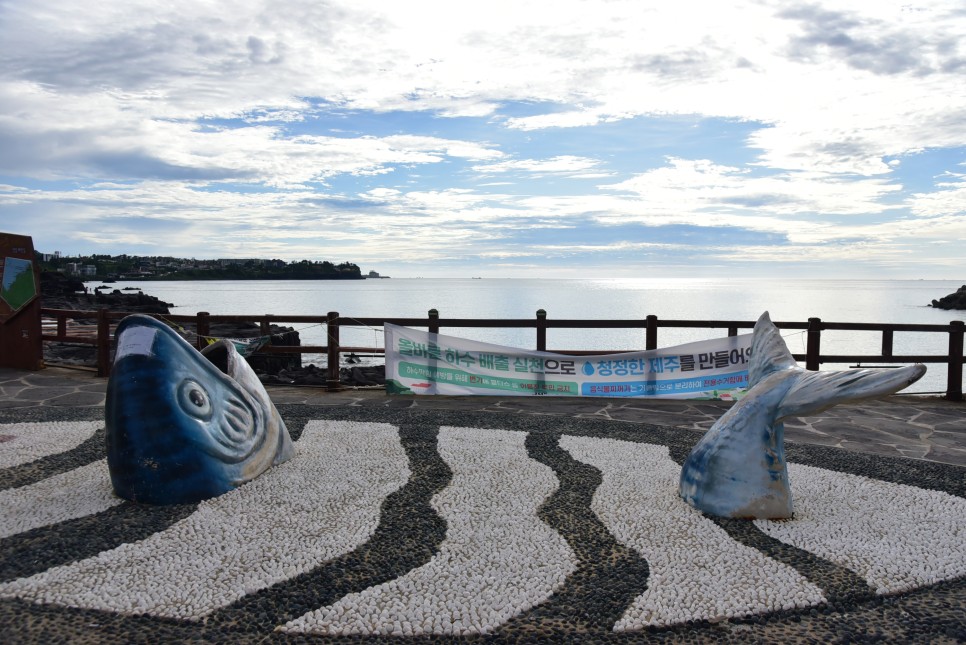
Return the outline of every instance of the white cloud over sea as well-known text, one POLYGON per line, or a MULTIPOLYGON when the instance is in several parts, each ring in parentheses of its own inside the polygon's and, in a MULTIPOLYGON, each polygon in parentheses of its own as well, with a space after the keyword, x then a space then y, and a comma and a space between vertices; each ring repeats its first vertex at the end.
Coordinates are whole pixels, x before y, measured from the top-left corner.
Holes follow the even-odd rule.
POLYGON ((77 253, 126 253, 191 257, 267 257, 347 261, 394 276, 553 275, 702 275, 706 270, 857 277, 960 278, 966 246, 966 7, 951 2, 638 2, 385 2, 380 0, 263 2, 101 2, 94 11, 75 1, 0 2, 0 230, 32 235, 38 250, 77 253))

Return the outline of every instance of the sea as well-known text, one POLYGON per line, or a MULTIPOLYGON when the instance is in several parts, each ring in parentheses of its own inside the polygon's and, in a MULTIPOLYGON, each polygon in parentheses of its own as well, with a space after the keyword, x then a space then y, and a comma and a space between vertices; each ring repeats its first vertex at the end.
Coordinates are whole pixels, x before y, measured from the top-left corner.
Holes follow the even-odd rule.
MULTIPOLYGON (((831 322, 943 324, 966 318, 966 313, 932 308, 928 303, 956 291, 963 283, 949 280, 887 280, 722 278, 716 279, 677 278, 591 279, 390 278, 341 281, 125 281, 103 286, 138 290, 172 304, 171 313, 191 315, 201 311, 217 314, 323 315, 334 310, 344 317, 425 317, 430 309, 437 309, 441 318, 534 318, 538 309, 546 310, 548 319, 645 319, 648 315, 677 320, 725 320, 754 321, 766 310, 773 321, 803 322, 812 316, 831 322)), ((644 349, 644 330, 548 329, 548 350, 634 351, 644 349)), ((823 354, 878 354, 881 350, 881 333, 828 331, 822 333, 823 354)), ((513 347, 535 349, 535 329, 442 328, 440 333, 513 347)), ((894 340, 894 355, 947 354, 948 335, 896 332, 894 340)), ((662 329, 657 332, 659 348, 726 335, 725 329, 662 329)), ((341 328, 341 341, 346 346, 383 347, 383 329, 361 325, 341 328)), ((912 393, 945 392, 946 365, 930 364, 927 376, 906 391, 912 393)), ((324 325, 294 324, 304 344, 326 344, 324 325)), ((786 343, 794 354, 805 352, 805 332, 797 330, 782 330, 786 343)), ((822 369, 847 369, 853 366, 823 364, 822 369)), ((316 362, 323 357, 305 355, 304 362, 316 362)), ((380 357, 367 357, 367 361, 381 363, 380 357)), ((103 283, 87 282, 91 290, 103 283)))

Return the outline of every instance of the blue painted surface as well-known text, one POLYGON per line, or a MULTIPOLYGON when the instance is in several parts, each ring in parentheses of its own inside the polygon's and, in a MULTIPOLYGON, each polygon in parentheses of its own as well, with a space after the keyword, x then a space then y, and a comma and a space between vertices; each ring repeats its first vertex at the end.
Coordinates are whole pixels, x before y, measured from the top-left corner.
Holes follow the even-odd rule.
POLYGON ((682 469, 679 487, 680 496, 697 509, 718 517, 777 519, 793 517, 793 503, 785 459, 783 418, 817 413, 840 403, 879 397, 899 391, 919 379, 927 369, 920 364, 897 369, 867 369, 811 373, 799 368, 766 311, 759 319, 754 329, 748 393, 717 421, 693 449, 682 469))
POLYGON ((288 432, 254 373, 228 342, 213 345, 201 354, 166 325, 147 316, 136 315, 125 318, 117 328, 118 349, 107 388, 105 413, 108 464, 115 492, 121 497, 137 502, 168 504, 192 502, 220 495, 246 482, 294 455, 294 446, 288 432), (208 359, 216 357, 226 374, 208 359))

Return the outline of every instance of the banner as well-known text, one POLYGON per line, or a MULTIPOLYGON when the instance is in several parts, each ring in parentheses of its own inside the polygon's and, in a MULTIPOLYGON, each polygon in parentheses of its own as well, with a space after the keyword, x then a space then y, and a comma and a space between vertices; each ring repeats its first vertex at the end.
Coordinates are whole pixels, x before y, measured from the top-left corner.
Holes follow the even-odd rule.
POLYGON ((628 397, 737 400, 748 384, 748 366, 751 354, 751 334, 701 341, 658 350, 587 356, 575 356, 507 347, 385 324, 386 386, 388 394, 458 395, 628 397))

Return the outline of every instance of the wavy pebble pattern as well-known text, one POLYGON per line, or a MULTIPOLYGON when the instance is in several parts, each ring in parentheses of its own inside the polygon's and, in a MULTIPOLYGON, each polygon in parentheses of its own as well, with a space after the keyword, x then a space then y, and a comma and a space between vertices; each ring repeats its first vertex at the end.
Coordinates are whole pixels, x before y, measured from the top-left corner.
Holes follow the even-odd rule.
POLYGON ((788 464, 795 502, 794 519, 789 521, 756 520, 755 524, 765 533, 788 544, 813 553, 854 571, 865 578, 878 594, 894 593, 966 575, 966 500, 949 494, 800 464, 788 464))
POLYGON ((726 532, 683 501, 677 494, 681 468, 670 458, 668 447, 605 439, 564 436, 559 444, 576 458, 602 471, 603 481, 594 496, 592 508, 620 542, 638 551, 650 564, 648 589, 637 597, 614 627, 615 631, 635 630, 648 626, 671 625, 691 620, 715 620, 819 604, 825 601, 822 592, 794 569, 773 560, 756 550, 733 541, 726 532))
POLYGON ((297 446, 297 456, 243 486, 217 498, 200 503, 197 512, 145 540, 127 544, 82 561, 0 585, 0 596, 85 608, 195 620, 250 593, 313 568, 319 563, 350 551, 368 539, 378 525, 382 500, 405 483, 411 473, 394 425, 332 421, 309 422, 297 446))
POLYGON ((524 432, 466 428, 442 427, 439 434, 439 452, 454 473, 450 486, 433 498, 432 505, 448 523, 447 535, 438 553, 426 564, 399 578, 345 597, 336 603, 307 614, 285 625, 283 631, 334 634, 361 634, 406 635, 437 634, 458 635, 488 633, 514 616, 548 598, 576 567, 575 556, 563 538, 536 517, 538 507, 559 485, 551 469, 527 457, 524 432))
POLYGON ((82 421, 76 422, 20 423, 0 425, 0 437, 5 438, 0 443, 0 468, 8 468, 73 449, 91 437, 104 423, 99 421, 82 421))
POLYGON ((0 492, 0 539, 35 528, 94 514, 124 502, 113 493, 106 459, 45 479, 35 484, 0 492))

